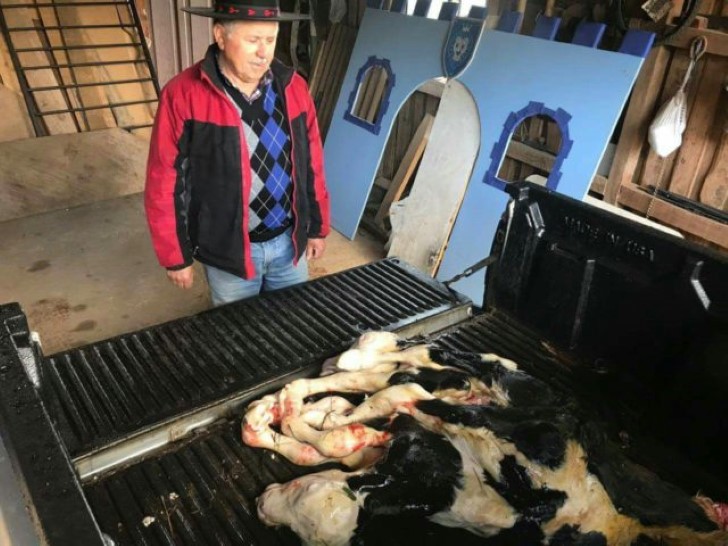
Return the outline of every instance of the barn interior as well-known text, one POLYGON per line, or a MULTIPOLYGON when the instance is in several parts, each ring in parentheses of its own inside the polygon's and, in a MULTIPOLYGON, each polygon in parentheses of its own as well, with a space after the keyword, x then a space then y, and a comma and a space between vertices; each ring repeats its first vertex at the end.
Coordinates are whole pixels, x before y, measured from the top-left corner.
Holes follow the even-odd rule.
MULTIPOLYGON (((431 0, 283 1, 280 8, 309 18, 280 26, 275 55, 306 80, 317 114, 331 190, 333 224, 324 256, 309 262, 309 283, 218 308, 212 305, 202 263, 194 264, 195 285, 184 291, 170 283, 152 248, 144 205, 148 152, 161 92, 173 77, 202 59, 214 35, 210 18, 193 16, 179 8, 213 6, 212 2, 140 0, 0 0, 0 192, 0 363, 0 542, 11 544, 296 544, 300 539, 288 529, 263 526, 255 514, 256 499, 270 483, 287 481, 311 471, 243 443, 239 431, 246 404, 297 379, 317 376, 323 361, 344 351, 364 332, 385 329, 408 339, 423 336, 443 350, 500 354, 540 381, 572 393, 604 420, 621 453, 690 496, 707 495, 728 526, 728 479, 714 439, 725 431, 728 356, 728 3, 717 0, 657 2, 546 0, 436 2, 431 0), (500 141, 485 139, 496 99, 478 97, 479 43, 495 61, 509 59, 519 77, 509 94, 536 103, 495 124, 500 141), (449 73, 444 56, 457 21, 474 24, 479 33, 466 61, 449 73), (615 107, 560 77, 594 54, 593 75, 615 107), (656 129, 676 130, 666 108, 677 95, 685 106, 677 144, 666 154, 656 129), (570 120, 538 97, 547 91, 594 116, 570 120), (426 79, 412 74, 431 65, 442 71, 426 79), (541 55, 539 64, 527 57, 528 43, 541 55)), ((402 517, 384 521, 393 536, 368 535, 363 544, 407 543, 411 535, 435 545, 447 540, 489 544, 469 534, 402 517)), ((508 80, 507 70, 490 71, 491 87, 508 80)))

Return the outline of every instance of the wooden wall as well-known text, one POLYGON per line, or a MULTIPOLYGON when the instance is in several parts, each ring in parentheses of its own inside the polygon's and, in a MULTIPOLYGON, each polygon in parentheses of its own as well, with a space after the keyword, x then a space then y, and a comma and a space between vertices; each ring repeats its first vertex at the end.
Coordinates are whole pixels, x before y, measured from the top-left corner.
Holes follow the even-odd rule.
POLYGON ((146 11, 149 21, 149 37, 151 41, 151 50, 157 71, 160 86, 164 86, 173 76, 203 58, 208 46, 212 43, 211 20, 205 17, 193 16, 182 11, 181 7, 208 7, 212 5, 211 0, 144 0, 146 4, 146 11))
POLYGON ((708 29, 689 29, 670 42, 669 46, 653 50, 636 84, 626 114, 623 129, 605 191, 605 199, 648 216, 660 222, 678 229, 691 239, 719 248, 728 249, 728 215, 722 214, 728 211, 728 34, 708 29), (689 46, 697 36, 707 38, 707 51, 697 63, 687 90, 687 127, 682 136, 682 146, 663 159, 650 148, 646 136, 657 111, 677 90, 690 63, 689 46), (649 188, 660 188, 688 201, 685 207, 677 206, 674 201, 654 196, 649 188))

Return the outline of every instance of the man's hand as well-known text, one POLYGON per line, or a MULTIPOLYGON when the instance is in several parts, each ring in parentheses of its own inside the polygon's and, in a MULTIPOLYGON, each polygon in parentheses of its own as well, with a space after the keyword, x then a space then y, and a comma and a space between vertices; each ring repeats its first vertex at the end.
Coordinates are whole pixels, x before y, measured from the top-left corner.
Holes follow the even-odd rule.
POLYGON ((323 256, 325 249, 325 239, 321 238, 314 238, 308 240, 306 251, 306 260, 313 260, 321 258, 323 256))
POLYGON ((180 270, 168 270, 167 273, 168 279, 175 285, 180 288, 187 289, 191 288, 193 286, 194 274, 193 266, 189 266, 180 270))

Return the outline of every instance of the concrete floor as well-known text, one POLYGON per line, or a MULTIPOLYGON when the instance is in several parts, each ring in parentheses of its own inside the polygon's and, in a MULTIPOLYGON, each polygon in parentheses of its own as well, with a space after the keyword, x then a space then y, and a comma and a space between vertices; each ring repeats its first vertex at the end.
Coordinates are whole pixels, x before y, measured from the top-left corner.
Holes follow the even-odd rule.
MULTIPOLYGON (((163 269, 158 266, 152 250, 143 211, 142 194, 134 194, 88 205, 23 218, 0 223, 0 303, 19 302, 27 316, 32 329, 40 334, 45 354, 50 354, 202 311, 210 307, 206 283, 198 263, 195 287, 184 292, 168 283, 163 269)), ((325 257, 309 265, 310 273, 313 278, 373 261, 384 256, 382 245, 363 232, 353 243, 334 231, 328 239, 325 257)))

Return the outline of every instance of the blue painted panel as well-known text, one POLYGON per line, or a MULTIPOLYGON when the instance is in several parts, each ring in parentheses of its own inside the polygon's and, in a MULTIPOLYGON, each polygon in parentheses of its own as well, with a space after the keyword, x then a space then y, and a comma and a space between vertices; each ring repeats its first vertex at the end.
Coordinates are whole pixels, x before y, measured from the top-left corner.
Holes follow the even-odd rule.
POLYGON ((451 21, 457 16, 459 12, 460 4, 455 2, 443 2, 438 16, 438 20, 445 21, 451 21))
MULTIPOLYGON (((485 31, 471 62, 459 79, 471 92, 477 105, 481 128, 481 153, 478 158, 438 276, 441 280, 450 278, 486 255, 500 217, 507 203, 507 196, 502 190, 484 183, 499 144, 505 142, 503 132, 512 130, 519 114, 538 108, 569 119, 566 140, 572 144, 560 167, 560 179, 549 182, 557 185, 558 191, 577 198, 585 194, 643 60, 635 55, 610 52, 503 32, 485 31), (535 75, 533 66, 549 67, 535 75)), ((354 236, 393 122, 401 105, 420 84, 441 74, 442 47, 448 34, 450 22, 403 15, 379 10, 367 9, 360 30, 326 142, 325 165, 331 198, 333 226, 349 238, 354 236), (396 83, 390 95, 391 106, 381 119, 381 132, 376 135, 344 120, 348 97, 356 84, 357 71, 372 57, 389 60, 396 83)), ((455 284, 455 288, 477 301, 482 301, 484 276, 482 272, 455 284)))
MULTIPOLYGON (((450 278, 487 255, 500 217, 506 206, 509 197, 502 191, 483 182, 491 163, 490 152, 499 140, 508 116, 525 108, 531 103, 540 103, 553 110, 562 109, 571 115, 568 125, 572 147, 561 168, 558 192, 581 199, 587 191, 598 164, 643 60, 639 57, 587 48, 508 33, 486 31, 472 62, 459 79, 471 92, 478 106, 481 123, 481 150, 446 252, 437 277, 442 280, 450 278), (549 67, 535 75, 533 66, 549 67)), ((454 284, 453 288, 482 303, 484 289, 484 271, 454 284)))
POLYGON ((655 37, 654 33, 636 29, 629 29, 625 35, 619 50, 620 53, 635 55, 646 59, 653 45, 655 37))
POLYGON ((384 0, 367 0, 367 7, 374 9, 382 9, 384 0))
POLYGON ((468 16, 469 18, 476 19, 485 20, 487 16, 487 7, 473 5, 470 9, 468 16))
POLYGON ((407 0, 393 0, 392 2, 390 11, 397 13, 405 14, 407 10, 407 0))
POLYGON ((571 43, 575 45, 580 45, 592 48, 597 48, 602 38, 606 28, 605 24, 599 23, 581 21, 578 25, 571 43))
POLYGON ((561 19, 557 17, 547 17, 542 15, 538 17, 532 34, 532 37, 544 39, 551 41, 555 39, 559 27, 561 22, 561 19))
POLYGON ((403 15, 380 10, 366 9, 335 109, 325 144, 325 168, 330 196, 333 227, 349 238, 353 238, 368 197, 394 119, 404 101, 423 83, 442 74, 441 60, 442 48, 450 26, 450 22, 403 15), (350 93, 355 87, 358 70, 372 57, 388 59, 396 82, 389 97, 390 106, 381 119, 379 135, 373 134, 344 119, 350 93))
POLYGON ((417 0, 414 8, 413 15, 421 17, 427 17, 433 0, 417 0))
POLYGON ((521 12, 515 11, 507 11, 502 13, 496 26, 496 30, 511 33, 517 33, 520 31, 523 15, 521 12))

